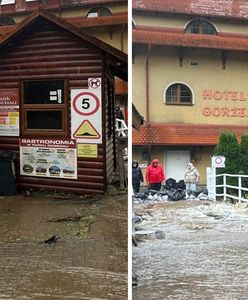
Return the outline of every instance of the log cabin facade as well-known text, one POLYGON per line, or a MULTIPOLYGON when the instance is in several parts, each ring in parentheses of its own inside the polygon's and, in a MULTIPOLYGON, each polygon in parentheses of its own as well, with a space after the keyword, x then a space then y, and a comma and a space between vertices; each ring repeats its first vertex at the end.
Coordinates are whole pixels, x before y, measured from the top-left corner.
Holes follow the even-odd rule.
MULTIPOLYGON (((19 189, 26 189, 30 188, 37 189, 42 188, 68 192, 77 194, 104 193, 108 182, 116 166, 116 145, 114 114, 114 76, 127 80, 127 56, 122 52, 114 48, 92 36, 82 31, 58 17, 42 10, 33 13, 10 32, 0 37, 0 93, 11 92, 18 98, 19 108, 16 112, 19 117, 19 132, 11 134, 0 134, 0 150, 16 152, 18 158, 16 162, 17 183, 19 189), (76 157, 77 176, 73 179, 69 177, 60 178, 37 174, 42 168, 36 169, 36 176, 26 176, 20 173, 24 172, 21 163, 22 157, 20 157, 21 141, 44 140, 54 140, 59 139, 71 141, 72 131, 71 91, 79 89, 87 90, 89 86, 89 78, 101 80, 101 127, 101 143, 92 142, 96 148, 96 155, 92 157, 76 157), (60 101, 51 102, 41 99, 46 90, 50 93, 50 100, 54 98, 53 90, 60 91, 60 101)), ((82 120, 87 119, 84 114, 82 120)), ((57 173, 54 167, 53 174, 57 173)), ((85 104, 87 109, 87 101, 81 105, 85 104)))

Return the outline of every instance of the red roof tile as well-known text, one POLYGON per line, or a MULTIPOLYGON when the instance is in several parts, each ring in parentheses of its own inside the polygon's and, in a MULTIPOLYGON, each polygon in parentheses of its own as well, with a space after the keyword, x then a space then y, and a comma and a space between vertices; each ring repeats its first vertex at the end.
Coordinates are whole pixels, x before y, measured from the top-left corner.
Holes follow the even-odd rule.
POLYGON ((128 94, 128 83, 122 80, 117 78, 115 81, 115 94, 118 95, 124 95, 128 94))
POLYGON ((140 29, 136 28, 138 29, 133 29, 133 43, 145 44, 164 45, 169 46, 192 47, 204 48, 217 49, 229 50, 246 51, 248 50, 248 40, 247 36, 227 35, 223 36, 215 35, 211 35, 195 34, 175 32, 159 30, 144 29, 140 29))
POLYGON ((203 125, 171 124, 155 124, 157 125, 142 126, 139 131, 133 130, 133 142, 132 140, 133 145, 207 145, 215 145, 219 142, 219 137, 222 131, 234 132, 239 140, 242 134, 247 133, 248 135, 248 126, 242 126, 220 125, 203 125))
POLYGON ((175 0, 153 0, 155 1, 147 0, 133 0, 133 9, 148 11, 172 13, 178 13, 198 15, 206 15, 210 16, 234 18, 241 18, 243 19, 248 18, 248 0, 175 0))

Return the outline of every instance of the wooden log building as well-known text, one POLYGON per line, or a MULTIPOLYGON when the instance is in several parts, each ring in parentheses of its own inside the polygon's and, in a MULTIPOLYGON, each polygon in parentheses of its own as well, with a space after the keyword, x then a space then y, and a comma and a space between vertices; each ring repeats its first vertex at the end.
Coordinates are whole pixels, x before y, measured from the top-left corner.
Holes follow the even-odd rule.
MULTIPOLYGON (((114 110, 114 75, 127 81, 127 55, 113 47, 84 32, 62 19, 43 10, 33 13, 26 19, 0 38, 0 113, 0 150, 12 151, 17 154, 16 167, 18 189, 43 188, 80 194, 104 193, 117 164, 114 110), (99 96, 93 111, 99 110, 95 118, 99 118, 100 129, 96 128, 94 123, 99 121, 87 118, 88 112, 80 115, 80 126, 73 124, 74 113, 71 106, 72 97, 79 99, 82 94, 88 93, 87 97, 81 99, 81 107, 88 109, 90 101, 94 101, 97 97, 89 91, 89 79, 100 81, 99 96), (64 155, 60 145, 69 144, 68 149, 75 143, 77 147, 88 144, 93 146, 95 153, 88 156, 78 156, 79 149, 74 153, 75 171, 70 167, 59 170, 59 159, 63 156, 65 161, 69 160, 68 153, 64 155), (62 151, 54 157, 50 154, 55 149, 46 145, 54 144, 62 151), (82 124, 86 125, 88 139, 77 142, 86 133, 82 133, 82 124), (48 160, 38 159, 34 156, 43 150, 48 160), (72 132, 72 126, 77 126, 77 134, 72 132), (28 155, 29 164, 23 164, 28 155), (28 152, 30 148, 34 147, 34 152, 28 152), (73 97, 73 91, 80 93, 73 97), (48 159, 52 159, 49 166, 48 159)), ((77 112, 79 107, 74 107, 77 112)))

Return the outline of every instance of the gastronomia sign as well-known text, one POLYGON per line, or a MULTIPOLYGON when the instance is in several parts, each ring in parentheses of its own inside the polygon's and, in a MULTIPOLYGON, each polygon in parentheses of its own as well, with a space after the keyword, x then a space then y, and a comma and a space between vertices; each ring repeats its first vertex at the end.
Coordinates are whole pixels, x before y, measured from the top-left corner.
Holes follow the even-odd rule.
POLYGON ((77 179, 77 159, 76 140, 70 139, 20 139, 20 175, 28 176, 45 177, 63 178, 70 179, 77 179))

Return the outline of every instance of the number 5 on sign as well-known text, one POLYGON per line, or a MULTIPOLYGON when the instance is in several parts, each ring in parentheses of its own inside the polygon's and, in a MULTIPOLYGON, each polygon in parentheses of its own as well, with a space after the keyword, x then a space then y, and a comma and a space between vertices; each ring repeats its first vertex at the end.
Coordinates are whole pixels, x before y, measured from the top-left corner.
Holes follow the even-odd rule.
POLYGON ((100 106, 100 102, 97 96, 91 92, 80 92, 73 100, 73 106, 76 112, 81 115, 88 116, 92 115, 97 112, 100 106))
POLYGON ((88 98, 83 98, 82 103, 82 109, 86 110, 90 108, 90 99, 88 98))

